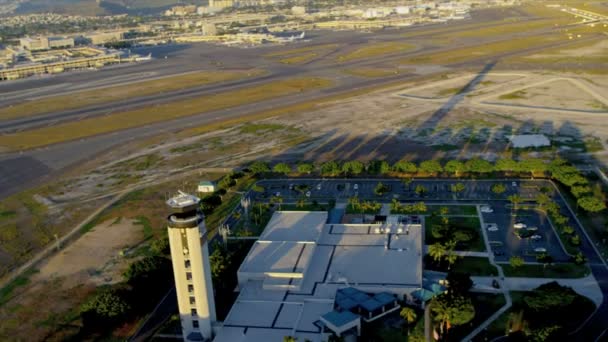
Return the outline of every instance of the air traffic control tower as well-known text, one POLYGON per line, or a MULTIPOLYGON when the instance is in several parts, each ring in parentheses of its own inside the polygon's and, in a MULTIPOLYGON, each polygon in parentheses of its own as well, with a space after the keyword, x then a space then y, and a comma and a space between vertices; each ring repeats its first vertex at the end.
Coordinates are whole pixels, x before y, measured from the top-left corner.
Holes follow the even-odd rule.
POLYGON ((168 217, 168 232, 180 317, 184 341, 188 342, 195 341, 209 341, 213 338, 212 325, 216 320, 216 316, 214 300, 206 229, 203 216, 199 208, 199 197, 181 192, 177 195, 171 198, 166 203, 171 209, 171 213, 168 217))

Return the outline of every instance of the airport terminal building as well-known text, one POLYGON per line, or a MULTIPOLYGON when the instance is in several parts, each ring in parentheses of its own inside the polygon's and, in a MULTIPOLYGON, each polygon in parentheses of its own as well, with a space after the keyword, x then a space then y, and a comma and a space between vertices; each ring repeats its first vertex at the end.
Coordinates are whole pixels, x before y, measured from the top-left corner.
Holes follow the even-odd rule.
POLYGON ((358 336, 362 326, 400 308, 399 301, 413 301, 411 294, 422 287, 422 224, 415 218, 404 216, 388 216, 382 224, 328 224, 328 212, 277 211, 273 216, 258 240, 254 244, 238 271, 239 295, 213 340, 218 342, 283 341, 284 336, 292 336, 301 341, 326 341, 329 334, 358 336))

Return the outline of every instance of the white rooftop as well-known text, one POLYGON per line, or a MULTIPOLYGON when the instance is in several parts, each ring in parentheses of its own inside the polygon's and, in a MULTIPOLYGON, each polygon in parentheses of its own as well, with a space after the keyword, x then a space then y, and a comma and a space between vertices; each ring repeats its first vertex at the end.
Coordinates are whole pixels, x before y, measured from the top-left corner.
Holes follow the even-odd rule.
POLYGON ((544 135, 540 134, 525 134, 523 135, 513 135, 509 138, 514 148, 538 147, 546 146, 550 146, 550 142, 548 138, 544 135))
POLYGON ((241 265, 238 273, 240 294, 214 341, 279 341, 283 341, 284 336, 295 336, 300 340, 323 341, 319 317, 333 310, 336 291, 341 288, 354 287, 370 293, 389 292, 402 297, 419 288, 422 282, 422 227, 418 225, 401 225, 394 219, 383 225, 357 224, 326 224, 328 212, 275 212, 266 228, 241 265))

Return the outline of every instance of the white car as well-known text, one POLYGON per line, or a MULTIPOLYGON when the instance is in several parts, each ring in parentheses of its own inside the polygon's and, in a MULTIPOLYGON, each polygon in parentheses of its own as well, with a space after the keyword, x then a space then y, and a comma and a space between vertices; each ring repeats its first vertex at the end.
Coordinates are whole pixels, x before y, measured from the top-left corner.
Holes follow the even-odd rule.
POLYGON ((497 225, 495 224, 487 224, 486 227, 487 225, 487 230, 490 231, 495 232, 493 231, 497 231, 499 230, 497 225))
POLYGON ((516 223, 512 226, 516 229, 522 229, 527 227, 526 224, 518 222, 519 223, 516 223))
POLYGON ((529 227, 527 227, 527 230, 532 231, 537 231, 538 229, 537 227, 533 226, 529 227))
POLYGON ((317 190, 321 190, 321 183, 319 183, 316 187, 317 190))
POLYGON ((281 195, 281 193, 280 192, 276 192, 275 195, 276 197, 280 197, 281 195))
POLYGON ((358 184, 354 184, 353 188, 354 190, 358 190, 359 189, 359 185, 358 184))
POLYGON ((493 209, 491 207, 487 206, 481 206, 480 209, 481 212, 484 213, 493 213, 493 209))
POLYGON ((305 197, 310 197, 311 196, 311 192, 309 191, 307 191, 305 195, 307 196, 305 197))
POLYGON ((530 239, 535 240, 541 240, 542 238, 542 236, 537 234, 530 236, 530 239))
POLYGON ((539 248, 535 248, 534 251, 534 252, 539 253, 545 253, 547 252, 546 248, 538 247, 539 248))
POLYGON ((513 187, 517 187, 517 183, 514 181, 513 180, 512 185, 513 187))

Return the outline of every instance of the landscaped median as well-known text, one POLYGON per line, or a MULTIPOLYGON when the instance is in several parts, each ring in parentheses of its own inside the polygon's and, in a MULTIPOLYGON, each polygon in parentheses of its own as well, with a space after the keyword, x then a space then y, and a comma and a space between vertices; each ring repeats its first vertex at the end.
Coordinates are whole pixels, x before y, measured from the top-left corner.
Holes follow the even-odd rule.
POLYGON ((184 117, 206 112, 224 109, 317 89, 325 88, 332 85, 331 80, 320 78, 292 78, 244 88, 233 91, 176 101, 148 107, 73 122, 0 136, 0 145, 10 150, 23 150, 87 137, 184 117))
POLYGON ((588 276, 590 273, 590 268, 586 265, 579 265, 572 263, 557 263, 553 264, 522 264, 524 265, 514 267, 509 264, 500 264, 503 270, 505 277, 545 278, 580 278, 588 276))

